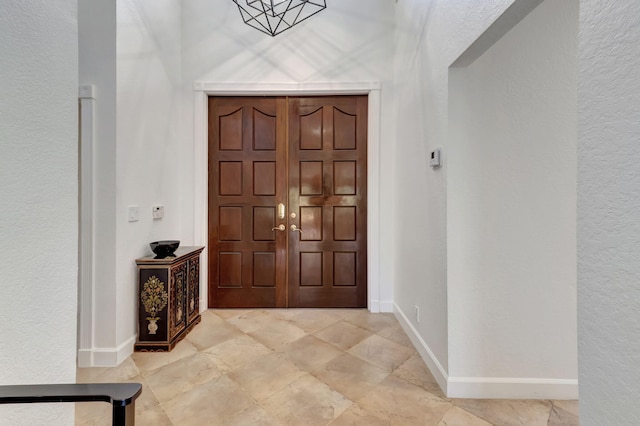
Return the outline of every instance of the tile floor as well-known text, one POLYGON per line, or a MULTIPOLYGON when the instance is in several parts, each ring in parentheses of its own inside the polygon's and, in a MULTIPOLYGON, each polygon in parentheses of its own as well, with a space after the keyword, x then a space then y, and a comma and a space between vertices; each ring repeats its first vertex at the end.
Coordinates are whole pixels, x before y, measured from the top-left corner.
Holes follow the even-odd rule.
MULTIPOLYGON (((440 426, 511 425, 543 426, 578 425, 577 401, 471 400, 445 398, 393 314, 371 314, 364 310, 333 309, 329 310, 269 310, 207 310, 202 316, 202 322, 170 353, 136 353, 118 367, 78 369, 78 382, 138 382, 143 384, 143 391, 136 404, 136 425, 243 425, 368 425, 436 425, 440 426)), ((110 425, 110 405, 103 403, 77 403, 76 408, 76 425, 110 425)))

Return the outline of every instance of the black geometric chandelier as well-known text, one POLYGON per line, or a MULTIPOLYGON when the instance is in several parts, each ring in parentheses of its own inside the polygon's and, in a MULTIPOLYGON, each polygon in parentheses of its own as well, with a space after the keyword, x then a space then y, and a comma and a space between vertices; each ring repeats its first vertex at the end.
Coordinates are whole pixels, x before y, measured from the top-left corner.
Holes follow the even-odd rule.
POLYGON ((305 20, 326 8, 326 0, 233 0, 236 4, 245 23, 250 26, 266 34, 274 36, 305 20))

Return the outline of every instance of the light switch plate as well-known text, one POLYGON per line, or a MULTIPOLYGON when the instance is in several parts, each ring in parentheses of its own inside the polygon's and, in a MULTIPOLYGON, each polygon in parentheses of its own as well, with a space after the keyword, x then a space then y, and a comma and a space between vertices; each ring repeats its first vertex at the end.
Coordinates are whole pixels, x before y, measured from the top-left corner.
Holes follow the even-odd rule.
POLYGON ((129 206, 128 209, 128 221, 131 222, 139 221, 139 206, 129 206))
POLYGON ((155 205, 153 206, 152 207, 152 215, 153 219, 159 219, 163 218, 164 214, 164 206, 162 205, 155 205))
POLYGON ((441 166, 441 148, 436 148, 435 150, 431 151, 430 158, 430 165, 432 168, 436 168, 441 166))

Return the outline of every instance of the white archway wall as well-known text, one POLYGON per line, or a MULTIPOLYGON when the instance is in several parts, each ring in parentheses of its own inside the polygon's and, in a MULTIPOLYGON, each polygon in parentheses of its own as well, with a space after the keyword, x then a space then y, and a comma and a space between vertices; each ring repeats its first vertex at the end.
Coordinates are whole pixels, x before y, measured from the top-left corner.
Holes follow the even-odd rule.
POLYGON ((577 105, 576 88, 578 0, 559 1, 545 0, 469 66, 449 69, 449 101, 448 238, 449 397, 469 397, 481 391, 483 397, 524 397, 577 398, 576 263, 576 175, 577 105))

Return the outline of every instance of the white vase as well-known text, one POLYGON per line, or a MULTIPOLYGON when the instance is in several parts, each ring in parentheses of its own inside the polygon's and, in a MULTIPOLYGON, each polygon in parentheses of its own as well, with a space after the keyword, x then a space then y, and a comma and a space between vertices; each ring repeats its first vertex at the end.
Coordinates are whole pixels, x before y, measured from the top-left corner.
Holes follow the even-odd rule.
POLYGON ((149 322, 148 327, 149 334, 156 334, 157 329, 158 331, 157 319, 159 318, 148 318, 149 322))

